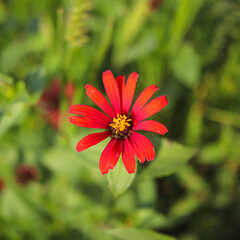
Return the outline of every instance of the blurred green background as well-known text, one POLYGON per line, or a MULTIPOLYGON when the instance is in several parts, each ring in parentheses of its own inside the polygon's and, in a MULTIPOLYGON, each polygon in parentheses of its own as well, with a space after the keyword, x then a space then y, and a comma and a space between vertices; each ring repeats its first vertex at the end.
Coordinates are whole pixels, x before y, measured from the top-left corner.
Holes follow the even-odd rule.
POLYGON ((94 0, 0 0, 0 240, 34 239, 39 240, 49 239, 118 240, 134 239, 145 240, 215 240, 240 239, 240 32, 240 1, 236 0, 94 0), (119 166, 107 176, 100 173, 98 166, 99 157, 107 141, 80 153, 76 153, 75 146, 82 137, 94 131, 77 127, 68 123, 68 107, 72 104, 86 104, 94 106, 84 93, 84 85, 88 83, 103 91, 101 74, 110 68, 115 76, 136 72, 140 74, 136 91, 138 95, 147 85, 156 84, 160 89, 158 95, 167 94, 169 105, 153 118, 165 124, 169 131, 164 137, 148 133, 144 133, 155 144, 156 160, 139 166, 136 174, 128 175, 119 166))

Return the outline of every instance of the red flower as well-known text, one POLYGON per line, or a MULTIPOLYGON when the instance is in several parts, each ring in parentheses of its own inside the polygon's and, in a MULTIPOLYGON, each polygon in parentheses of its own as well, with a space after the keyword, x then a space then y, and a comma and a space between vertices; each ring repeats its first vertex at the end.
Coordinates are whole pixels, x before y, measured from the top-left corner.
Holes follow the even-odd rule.
POLYGON ((65 87, 64 90, 65 95, 67 99, 67 101, 69 105, 72 104, 72 98, 74 97, 75 91, 75 86, 72 82, 68 82, 65 87))
POLYGON ((51 83, 50 87, 47 89, 45 89, 41 96, 40 100, 40 104, 45 108, 49 110, 56 109, 60 108, 59 107, 60 102, 61 86, 61 81, 58 79, 54 79, 51 83))
POLYGON ((85 86, 87 96, 105 112, 103 113, 92 107, 84 105, 75 105, 71 106, 69 112, 81 116, 70 116, 70 122, 81 127, 106 129, 105 131, 91 134, 83 138, 76 146, 77 151, 80 152, 102 141, 108 137, 112 138, 101 154, 99 166, 102 174, 108 173, 109 169, 113 169, 117 163, 122 152, 122 159, 125 167, 128 173, 134 173, 136 168, 134 155, 144 164, 145 158, 149 161, 154 160, 155 154, 153 145, 149 139, 135 131, 140 130, 149 131, 164 135, 169 130, 162 124, 152 120, 142 121, 156 113, 165 107, 168 103, 165 95, 156 98, 148 102, 148 101, 156 91, 158 89, 156 85, 152 85, 146 88, 139 96, 130 110, 135 90, 138 74, 132 72, 125 85, 125 76, 119 76, 115 79, 111 71, 109 70, 103 73, 103 80, 104 86, 111 104, 111 106, 107 100, 101 92, 89 84, 85 86))
MULTIPOLYGON (((42 94, 39 101, 38 106, 41 108, 42 114, 46 121, 51 124, 51 126, 57 130, 59 127, 60 120, 62 116, 61 115, 60 110, 61 96, 62 84, 60 80, 61 79, 55 78, 51 83, 48 89, 45 89, 42 94)), ((69 81, 64 88, 64 94, 69 105, 70 105, 75 92, 75 87, 73 83, 69 81)))
POLYGON ((37 168, 33 166, 25 165, 18 165, 15 170, 15 174, 16 180, 20 185, 24 186, 28 184, 33 181, 37 181, 39 177, 39 173, 37 168))
POLYGON ((45 89, 42 94, 39 101, 38 106, 40 106, 42 110, 42 114, 43 116, 46 120, 48 122, 52 125, 53 128, 58 129, 59 123, 60 112, 59 111, 60 102, 61 92, 61 83, 59 79, 56 79, 52 81, 50 86, 49 89, 45 89))
POLYGON ((5 188, 5 181, 4 183, 3 179, 0 178, 0 192, 4 190, 3 189, 5 188))

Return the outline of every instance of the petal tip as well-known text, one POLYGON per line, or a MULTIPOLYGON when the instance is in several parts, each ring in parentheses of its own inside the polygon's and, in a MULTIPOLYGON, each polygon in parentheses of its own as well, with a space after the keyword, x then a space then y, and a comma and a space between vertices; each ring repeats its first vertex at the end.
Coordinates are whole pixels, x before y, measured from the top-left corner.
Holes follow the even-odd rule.
POLYGON ((162 128, 160 131, 159 129, 157 133, 161 135, 165 135, 168 131, 168 129, 166 128, 167 127, 162 124, 162 128))
POLYGON ((87 89, 91 87, 91 85, 90 84, 86 84, 85 87, 86 90, 89 90, 87 89))
POLYGON ((155 159, 153 158, 149 159, 146 160, 148 161, 153 161, 155 159))
POLYGON ((165 95, 163 95, 163 98, 166 103, 167 105, 168 103, 167 96, 165 95))
POLYGON ((108 71, 104 71, 103 74, 103 75, 108 74, 112 74, 111 70, 106 70, 108 71))
POLYGON ((134 72, 130 75, 133 75, 137 77, 139 76, 139 74, 135 72, 134 72))
POLYGON ((167 128, 164 130, 165 131, 160 134, 164 135, 167 133, 168 133, 168 129, 167 128))
POLYGON ((77 152, 81 152, 82 151, 81 147, 77 146, 76 147, 77 152))
POLYGON ((103 80, 106 78, 111 77, 109 76, 113 76, 114 77, 112 72, 110 71, 112 70, 108 70, 104 72, 103 72, 102 76, 103 80))
POLYGON ((132 80, 136 80, 134 81, 136 82, 139 76, 139 74, 135 72, 131 73, 129 77, 133 78, 132 79, 132 80))

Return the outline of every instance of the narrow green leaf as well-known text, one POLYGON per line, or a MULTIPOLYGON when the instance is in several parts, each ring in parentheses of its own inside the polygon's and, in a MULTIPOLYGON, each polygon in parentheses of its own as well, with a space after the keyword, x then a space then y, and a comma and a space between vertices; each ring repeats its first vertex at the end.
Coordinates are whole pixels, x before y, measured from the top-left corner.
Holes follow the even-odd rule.
POLYGON ((115 168, 109 172, 108 177, 108 179, 109 187, 115 197, 116 197, 123 193, 129 188, 133 181, 135 177, 136 173, 129 174, 126 170, 121 159, 120 158, 115 168))
POLYGON ((186 128, 185 133, 185 137, 186 141, 185 141, 188 145, 195 146, 199 144, 200 143, 203 126, 203 107, 201 103, 199 102, 194 102, 192 105, 188 114, 186 128))
POLYGON ((193 22, 201 8, 202 7, 205 0, 194 1, 188 0, 180 0, 182 1, 178 1, 179 5, 176 9, 176 13, 170 27, 171 38, 168 41, 168 46, 170 53, 173 57, 174 59, 174 56, 184 38, 184 37, 189 29, 193 23, 193 22))
POLYGON ((174 240, 175 238, 162 234, 154 232, 150 230, 142 229, 138 229, 130 228, 128 229, 120 229, 110 230, 109 233, 114 237, 116 237, 116 239, 123 240, 135 239, 140 240, 174 240))
POLYGON ((93 64, 93 68, 97 70, 102 62, 103 61, 108 49, 109 49, 111 43, 114 24, 114 19, 113 17, 109 17, 108 22, 107 20, 106 26, 103 32, 102 37, 100 41, 99 47, 98 48, 96 52, 93 64))
POLYGON ((148 5, 148 1, 146 0, 134 0, 133 4, 131 9, 122 22, 121 26, 119 27, 117 32, 115 35, 114 52, 115 52, 113 57, 114 57, 113 61, 115 65, 119 67, 120 66, 124 64, 125 60, 125 58, 124 60, 125 55, 121 53, 125 53, 129 47, 143 27, 149 13, 148 5))

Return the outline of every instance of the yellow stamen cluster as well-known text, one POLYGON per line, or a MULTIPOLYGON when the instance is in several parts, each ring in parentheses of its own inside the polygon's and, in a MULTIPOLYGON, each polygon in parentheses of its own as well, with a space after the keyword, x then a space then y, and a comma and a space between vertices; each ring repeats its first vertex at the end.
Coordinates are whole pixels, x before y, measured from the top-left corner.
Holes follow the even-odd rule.
POLYGON ((127 118, 125 115, 121 115, 117 114, 117 118, 113 118, 113 120, 111 124, 110 125, 111 127, 115 129, 116 133, 115 131, 116 135, 118 132, 123 132, 126 128, 131 126, 129 122, 129 121, 133 121, 132 120, 127 118))

